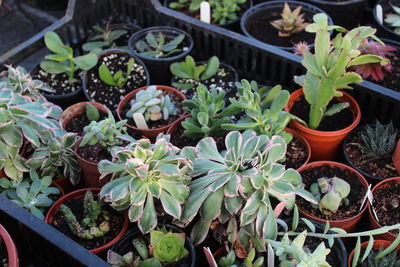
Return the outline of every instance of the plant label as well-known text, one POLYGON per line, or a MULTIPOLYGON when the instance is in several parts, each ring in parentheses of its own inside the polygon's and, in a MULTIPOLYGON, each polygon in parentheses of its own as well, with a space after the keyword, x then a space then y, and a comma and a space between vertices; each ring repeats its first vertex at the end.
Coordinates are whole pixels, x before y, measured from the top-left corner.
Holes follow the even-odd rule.
POLYGON ((379 24, 380 23, 382 26, 383 24, 383 13, 382 6, 378 4, 376 7, 376 16, 379 24))
POLYGON ((137 128, 141 129, 145 129, 145 130, 149 129, 144 117, 143 114, 139 113, 134 113, 133 115, 133 119, 135 122, 137 128))
POLYGON ((211 8, 209 3, 205 1, 203 1, 200 6, 200 20, 206 23, 211 23, 211 8))

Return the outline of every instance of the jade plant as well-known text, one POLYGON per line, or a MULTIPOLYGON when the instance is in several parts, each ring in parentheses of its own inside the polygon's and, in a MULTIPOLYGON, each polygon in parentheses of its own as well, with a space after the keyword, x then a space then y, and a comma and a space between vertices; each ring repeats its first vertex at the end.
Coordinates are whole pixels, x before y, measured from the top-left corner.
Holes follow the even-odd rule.
POLYGON ((35 216, 42 220, 44 219, 44 214, 49 207, 53 204, 53 200, 48 196, 52 195, 55 196, 60 194, 60 190, 56 187, 51 187, 52 179, 50 176, 39 177, 36 171, 30 168, 29 177, 18 183, 14 180, 10 180, 6 178, 0 178, 0 193, 4 195, 15 203, 31 212, 35 216))
POLYGON ((128 31, 126 30, 120 29, 112 30, 109 28, 109 24, 107 24, 105 28, 105 29, 100 28, 96 26, 93 27, 93 30, 97 33, 92 37, 90 38, 89 42, 83 44, 82 49, 87 52, 93 51, 97 52, 103 50, 101 49, 110 48, 117 48, 117 44, 116 41, 124 35, 128 33, 128 31))
POLYGON ((144 120, 149 121, 168 120, 169 117, 177 114, 177 109, 174 103, 170 99, 169 95, 164 95, 162 90, 158 90, 156 86, 149 86, 147 89, 139 91, 131 102, 131 107, 127 113, 126 112, 126 117, 133 118, 134 114, 137 113, 143 114, 144 120))
POLYGON ((121 70, 116 71, 114 74, 112 74, 106 64, 103 63, 99 68, 98 71, 100 79, 106 84, 110 86, 116 86, 120 88, 124 87, 130 77, 130 75, 133 69, 135 64, 135 60, 132 58, 130 58, 127 64, 127 68, 125 73, 121 70))
POLYGON ((123 148, 118 146, 111 151, 113 161, 103 160, 99 162, 99 170, 102 175, 101 178, 112 173, 112 180, 103 187, 100 193, 101 198, 110 204, 115 210, 124 210, 129 209, 128 214, 131 222, 138 222, 138 226, 142 233, 148 233, 157 226, 157 214, 161 212, 164 214, 168 214, 175 218, 180 219, 182 212, 182 207, 189 195, 189 183, 191 179, 188 172, 191 165, 189 160, 185 157, 178 154, 180 150, 169 142, 168 136, 158 137, 154 145, 147 139, 142 139, 132 143, 123 148), (157 207, 156 213, 156 203, 161 203, 157 207))
POLYGON ((390 26, 394 28, 394 32, 399 35, 400 35, 400 7, 395 6, 391 4, 392 8, 395 13, 391 13, 386 15, 385 20, 385 22, 389 24, 390 26))
POLYGON ((191 89, 195 86, 201 84, 201 82, 207 80, 216 75, 218 71, 220 66, 220 62, 218 57, 214 56, 209 59, 206 64, 196 65, 194 59, 190 56, 186 56, 185 61, 172 63, 170 66, 170 71, 176 78, 185 80, 185 82, 173 82, 172 85, 180 90, 185 91, 191 89))
POLYGON ((51 74, 59 74, 64 73, 68 75, 68 79, 69 83, 73 83, 76 78, 76 72, 79 70, 84 70, 86 71, 92 68, 97 64, 98 58, 95 53, 91 53, 78 57, 74 57, 74 52, 72 48, 65 45, 59 36, 54 32, 46 32, 44 39, 46 46, 53 54, 45 56, 45 60, 40 63, 41 69, 51 74))
POLYGON ((373 34, 377 31, 373 28, 364 26, 358 27, 349 31, 343 35, 341 34, 347 30, 339 26, 332 25, 328 26, 328 20, 326 14, 320 13, 313 16, 314 23, 307 26, 305 31, 316 34, 315 41, 315 55, 310 52, 305 52, 302 64, 307 70, 306 75, 299 77, 295 77, 295 81, 303 87, 304 96, 310 107, 308 127, 312 129, 317 129, 322 119, 326 116, 331 116, 348 107, 350 103, 342 102, 327 108, 332 99, 343 95, 339 89, 352 89, 349 84, 362 82, 361 76, 357 73, 348 71, 350 67, 356 66, 369 63, 379 63, 383 65, 387 64, 388 60, 376 55, 369 54, 361 55, 360 46, 362 40, 369 37, 376 38, 373 34), (340 32, 331 42, 329 31, 336 30, 340 32))
POLYGON ((296 7, 296 9, 292 11, 287 2, 284 2, 284 7, 281 14, 281 18, 270 22, 271 25, 278 30, 278 35, 281 37, 287 37, 297 33, 302 32, 309 23, 306 23, 303 17, 305 13, 300 13, 302 8, 302 6, 300 6, 296 7))
MULTIPOLYGON (((253 129, 258 134, 263 134, 271 137, 274 135, 279 135, 283 137, 287 144, 292 140, 292 135, 284 130, 292 119, 296 120, 304 124, 304 122, 299 118, 283 110, 287 104, 290 96, 289 92, 285 90, 279 90, 281 86, 276 87, 279 91, 274 97, 268 108, 264 105, 269 102, 263 102, 263 100, 258 92, 252 88, 251 84, 246 80, 242 80, 241 85, 238 89, 239 99, 231 98, 229 100, 234 107, 244 110, 245 114, 236 124, 229 123, 225 123, 220 126, 226 130, 240 130, 253 129)), ((273 88, 270 90, 273 91, 277 89, 273 88)))
POLYGON ((226 256, 222 257, 218 260, 218 265, 221 267, 260 267, 264 266, 264 257, 261 256, 256 259, 255 260, 256 252, 254 248, 252 248, 249 252, 247 257, 243 260, 243 263, 238 262, 237 258, 234 250, 230 250, 226 256))
POLYGON ((381 258, 377 258, 377 255, 383 252, 384 248, 380 248, 379 251, 370 250, 372 251, 370 253, 364 262, 363 260, 360 264, 361 267, 379 267, 377 266, 384 267, 399 267, 400 265, 400 260, 398 259, 398 255, 397 251, 394 251, 381 258))
POLYGON ((60 206, 60 210, 69 228, 74 235, 84 239, 91 239, 104 236, 110 229, 110 217, 107 211, 104 210, 99 202, 95 200, 91 191, 86 191, 84 198, 83 205, 83 212, 84 216, 81 222, 79 222, 74 214, 71 209, 67 206, 63 204, 60 206))
POLYGON ((173 56, 181 53, 184 51, 183 48, 179 48, 179 45, 183 42, 185 38, 185 34, 179 34, 173 39, 167 42, 165 37, 163 33, 159 31, 158 35, 154 35, 154 34, 150 32, 146 34, 144 39, 140 40, 135 44, 135 48, 136 48, 140 55, 155 58, 165 58, 173 56))
POLYGON ((340 178, 336 177, 329 178, 328 177, 318 178, 317 183, 312 184, 310 188, 310 192, 314 195, 315 199, 319 202, 319 205, 312 205, 318 208, 324 214, 329 215, 335 213, 339 208, 342 205, 348 206, 349 202, 347 198, 350 192, 350 185, 344 180, 340 178))

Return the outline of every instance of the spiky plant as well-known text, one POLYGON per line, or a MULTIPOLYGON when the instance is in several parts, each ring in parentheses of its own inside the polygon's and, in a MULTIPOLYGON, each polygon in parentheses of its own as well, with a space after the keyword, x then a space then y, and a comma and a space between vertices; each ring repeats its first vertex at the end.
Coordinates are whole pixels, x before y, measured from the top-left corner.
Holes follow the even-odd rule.
POLYGON ((309 23, 306 23, 303 17, 304 15, 305 14, 301 13, 302 6, 300 6, 296 7, 296 9, 292 11, 289 5, 285 1, 284 6, 284 7, 281 14, 281 19, 275 20, 270 22, 272 26, 278 30, 279 31, 278 35, 281 37, 287 37, 300 32, 304 30, 305 28, 309 23))
POLYGON ((295 51, 294 52, 295 54, 300 56, 304 56, 305 53, 310 51, 310 49, 307 43, 308 42, 303 42, 299 41, 301 42, 296 43, 294 46, 295 51))
POLYGON ((377 258, 377 255, 383 251, 385 249, 381 248, 377 252, 373 250, 371 251, 366 260, 366 261, 361 262, 360 265, 362 267, 399 267, 400 265, 400 260, 397 259, 398 254, 397 251, 394 251, 381 258, 377 258))

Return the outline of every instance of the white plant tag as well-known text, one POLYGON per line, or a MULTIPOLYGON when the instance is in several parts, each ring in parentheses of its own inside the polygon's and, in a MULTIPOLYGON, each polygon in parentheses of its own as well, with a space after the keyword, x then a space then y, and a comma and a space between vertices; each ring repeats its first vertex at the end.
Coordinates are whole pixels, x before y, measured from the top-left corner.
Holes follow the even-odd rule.
POLYGON ((380 23, 382 26, 383 24, 383 13, 382 6, 378 4, 376 7, 376 16, 379 24, 380 23))
POLYGON ((144 118, 143 114, 139 113, 134 113, 133 115, 133 119, 135 122, 137 128, 141 129, 145 129, 145 130, 149 129, 147 124, 144 118))
POLYGON ((363 208, 365 203, 366 205, 366 201, 367 199, 370 203, 372 207, 373 199, 373 195, 371 189, 371 185, 372 187, 371 183, 368 187, 368 189, 363 199, 360 209, 360 212, 363 208))
POLYGON ((203 1, 200 5, 200 20, 203 22, 207 23, 211 23, 211 8, 209 3, 205 1, 203 1))

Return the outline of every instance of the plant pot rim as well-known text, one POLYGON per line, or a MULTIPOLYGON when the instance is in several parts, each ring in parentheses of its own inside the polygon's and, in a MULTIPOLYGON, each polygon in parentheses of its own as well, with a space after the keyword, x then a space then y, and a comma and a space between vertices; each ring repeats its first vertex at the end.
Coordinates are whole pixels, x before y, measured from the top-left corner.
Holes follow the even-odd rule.
MULTIPOLYGON (((309 3, 299 1, 291 0, 284 1, 278 0, 274 0, 272 1, 262 2, 249 8, 242 16, 240 20, 240 26, 241 30, 245 36, 249 38, 253 41, 255 41, 275 47, 282 50, 288 51, 292 51, 295 49, 291 46, 279 46, 268 43, 261 41, 254 37, 247 31, 246 26, 248 22, 249 18, 256 14, 261 12, 265 9, 273 8, 273 5, 277 5, 282 6, 287 2, 289 6, 292 5, 301 6, 309 11, 315 9, 315 14, 320 13, 324 13, 328 18, 328 25, 333 25, 333 22, 329 14, 320 8, 309 3)), ((310 48, 314 47, 314 43, 309 45, 310 48)), ((364 1, 362 0, 350 0, 353 1, 364 1)), ((330 31, 330 35, 332 35, 333 31, 330 31)))
MULTIPOLYGON (((377 6, 380 5, 382 6, 383 5, 381 4, 387 0, 378 0, 376 4, 374 5, 373 10, 373 16, 376 24, 378 25, 385 31, 389 34, 393 35, 393 37, 396 36, 399 38, 400 38, 400 35, 395 33, 395 32, 384 24, 385 23, 380 24, 377 17, 377 6)), ((385 15, 383 11, 382 13, 383 17, 385 15)))
MULTIPOLYGON (((135 63, 142 66, 144 70, 144 72, 147 78, 146 81, 147 85, 150 85, 150 77, 149 72, 146 66, 142 60, 137 56, 132 53, 128 50, 121 49, 117 48, 109 48, 111 49, 106 49, 101 51, 97 53, 98 58, 100 59, 100 57, 106 54, 113 53, 126 54, 135 60, 135 63)), ((87 100, 91 102, 97 102, 88 94, 87 90, 88 84, 88 72, 94 69, 95 69, 95 65, 93 68, 87 71, 82 71, 81 76, 83 92, 87 100)))
MULTIPOLYGON (((65 195, 56 201, 49 210, 45 217, 45 221, 48 225, 49 224, 53 221, 53 215, 57 213, 59 209, 59 205, 60 206, 66 201, 70 199, 78 199, 83 197, 86 192, 87 191, 91 191, 95 194, 99 194, 101 189, 99 188, 82 188, 69 193, 65 195)), ((125 233, 128 227, 129 223, 128 215, 126 211, 124 214, 124 223, 120 232, 109 242, 100 247, 89 250, 91 252, 95 254, 99 253, 107 249, 117 242, 125 233)))
MULTIPOLYGON (((117 115, 120 120, 123 120, 122 116, 122 111, 125 106, 129 103, 129 101, 133 99, 137 93, 138 92, 146 89, 150 86, 148 85, 149 86, 144 86, 140 88, 138 88, 132 91, 123 97, 119 103, 117 109, 117 115)), ((182 120, 182 119, 186 114, 184 111, 183 112, 180 117, 179 117, 174 121, 167 125, 159 128, 151 129, 145 129, 137 128, 127 123, 125 125, 131 129, 135 131, 144 131, 150 133, 158 132, 161 131, 165 131, 167 130, 178 121, 182 120)), ((153 85, 156 86, 158 90, 159 89, 166 91, 171 91, 182 99, 182 101, 187 99, 185 95, 178 90, 170 86, 162 85, 153 85)))
POLYGON ((76 157, 77 157, 79 161, 80 160, 93 167, 96 167, 97 169, 98 163, 94 163, 89 161, 84 158, 81 157, 78 153, 79 145, 81 142, 83 138, 83 135, 81 138, 80 136, 76 142, 75 141, 74 148, 74 153, 76 157))
MULTIPOLYGON (((347 127, 340 130, 332 131, 325 131, 315 130, 302 125, 296 121, 293 120, 289 123, 293 123, 298 128, 307 133, 316 135, 325 136, 337 136, 341 135, 346 132, 350 132, 354 128, 357 126, 361 119, 361 110, 356 100, 352 96, 345 92, 340 91, 344 95, 341 97, 334 97, 336 98, 344 98, 342 97, 348 98, 350 104, 349 108, 353 114, 353 122, 347 127)), ((290 97, 293 101, 293 103, 302 95, 304 95, 302 87, 301 89, 298 89, 291 93, 290 97)), ((290 113, 290 109, 287 104, 285 111, 290 113)))
POLYGON ((7 253, 7 259, 8 259, 7 263, 9 267, 18 267, 19 265, 19 261, 17 249, 15 244, 12 238, 6 229, 1 223, 0 225, 0 236, 1 242, 5 241, 4 242, 7 253))
POLYGON ((313 3, 318 3, 326 5, 335 6, 343 6, 352 4, 366 1, 364 0, 347 0, 339 2, 340 1, 336 1, 318 0, 307 0, 313 3))
MULTIPOLYGON (((366 189, 368 189, 368 183, 365 179, 359 172, 347 165, 338 162, 332 161, 328 161, 322 160, 324 161, 317 161, 311 162, 304 166, 298 169, 298 171, 301 175, 301 171, 324 165, 332 166, 336 166, 342 169, 346 169, 349 171, 353 172, 358 178, 358 183, 366 189)), ((359 213, 351 217, 345 218, 346 219, 337 220, 323 219, 310 214, 302 209, 300 206, 298 208, 301 213, 306 214, 312 219, 316 221, 321 223, 324 222, 324 223, 328 221, 332 223, 333 222, 343 224, 353 221, 353 220, 361 218, 363 214, 370 205, 371 204, 367 201, 362 209, 359 213)))
POLYGON ((190 53, 194 46, 194 42, 192 37, 185 31, 181 30, 181 29, 169 26, 154 26, 147 28, 143 29, 136 32, 129 38, 128 43, 129 51, 137 56, 146 60, 153 61, 161 61, 161 62, 178 60, 186 56, 190 53), (143 35, 149 32, 170 32, 180 34, 184 34, 186 39, 188 40, 188 46, 187 50, 184 51, 177 55, 170 57, 155 58, 147 56, 141 55, 139 53, 135 52, 134 44, 140 36, 141 35, 143 35))
MULTIPOLYGON (((375 248, 375 247, 379 245, 379 246, 383 246, 385 248, 389 246, 390 246, 391 242, 386 240, 376 239, 378 240, 374 240, 373 247, 374 250, 375 248)), ((348 260, 348 267, 350 267, 352 266, 352 262, 355 252, 355 248, 354 248, 349 255, 348 260)), ((361 244, 361 249, 366 248, 369 242, 370 241, 366 241, 362 243, 361 244)))

